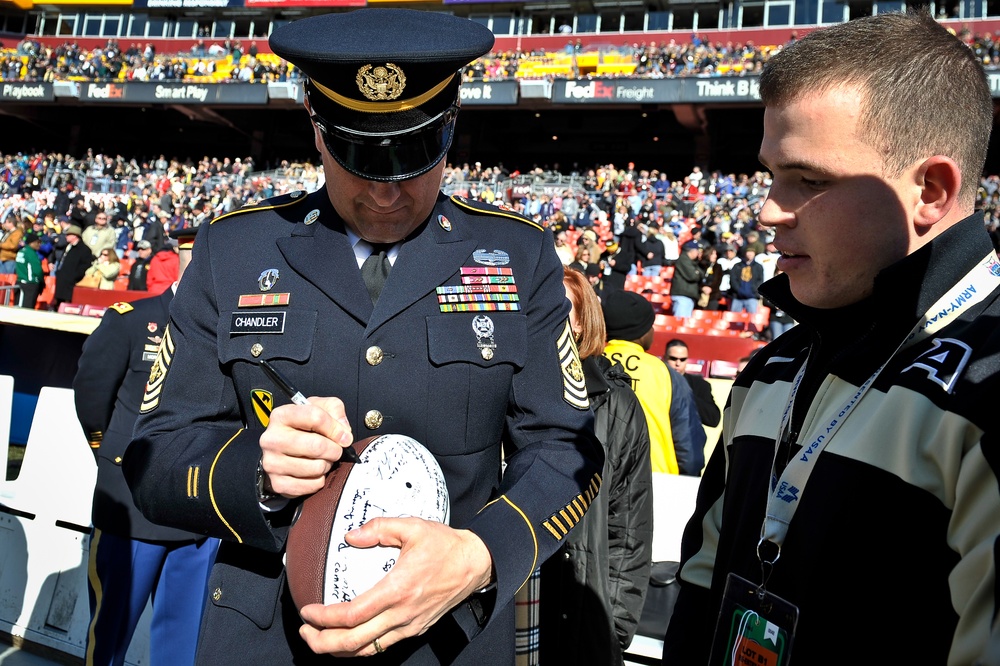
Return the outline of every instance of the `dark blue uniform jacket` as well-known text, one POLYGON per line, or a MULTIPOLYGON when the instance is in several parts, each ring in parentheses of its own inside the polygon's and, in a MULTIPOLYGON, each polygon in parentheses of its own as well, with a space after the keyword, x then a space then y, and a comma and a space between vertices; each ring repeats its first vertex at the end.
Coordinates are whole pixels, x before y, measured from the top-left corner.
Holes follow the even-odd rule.
POLYGON ((136 507, 121 471, 122 457, 130 440, 151 367, 168 320, 169 306, 174 290, 169 289, 160 296, 115 304, 106 311, 100 324, 85 342, 73 384, 77 415, 94 450, 98 466, 98 473, 91 520, 96 528, 119 537, 152 541, 193 542, 199 536, 189 532, 152 523, 143 516, 136 507))
POLYGON ((267 359, 304 394, 342 398, 356 439, 384 433, 404 433, 425 445, 437 458, 445 475, 451 500, 451 525, 476 532, 492 552, 498 582, 495 591, 461 605, 423 635, 392 646, 368 664, 513 664, 513 595, 541 562, 554 552, 599 491, 603 454, 594 434, 583 375, 567 319, 569 310, 552 236, 514 213, 441 195, 429 219, 402 244, 377 306, 373 308, 345 230, 324 189, 309 195, 298 191, 222 217, 200 228, 193 258, 171 308, 170 324, 152 374, 124 468, 138 505, 149 518, 223 538, 214 571, 198 657, 199 663, 329 663, 330 657, 316 658, 298 636, 300 622, 284 583, 282 552, 293 505, 278 513, 261 512, 254 483, 260 454, 258 441, 272 407, 288 401, 257 365, 267 359), (487 283, 517 288, 493 293, 485 304, 476 279, 491 271, 510 280, 487 283))

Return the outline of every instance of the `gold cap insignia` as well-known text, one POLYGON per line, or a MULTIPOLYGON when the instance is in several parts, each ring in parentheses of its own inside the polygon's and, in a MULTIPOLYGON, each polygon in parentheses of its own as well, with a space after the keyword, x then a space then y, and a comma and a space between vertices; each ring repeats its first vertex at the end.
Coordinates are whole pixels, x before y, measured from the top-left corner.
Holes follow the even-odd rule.
POLYGON ((402 70, 393 63, 387 63, 383 66, 364 65, 360 68, 355 79, 359 89, 366 98, 373 101, 395 100, 401 95, 405 87, 406 79, 402 70))

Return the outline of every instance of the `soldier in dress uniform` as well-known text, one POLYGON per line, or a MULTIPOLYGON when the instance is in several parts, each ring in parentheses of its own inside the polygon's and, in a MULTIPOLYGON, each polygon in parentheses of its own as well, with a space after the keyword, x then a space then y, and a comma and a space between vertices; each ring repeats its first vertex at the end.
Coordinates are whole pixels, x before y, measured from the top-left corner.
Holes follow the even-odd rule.
POLYGON ((272 33, 271 48, 308 76, 306 104, 325 171, 325 188, 312 193, 294 192, 224 215, 199 228, 199 250, 177 295, 124 466, 136 503, 150 519, 221 537, 198 653, 198 663, 326 664, 330 657, 364 657, 372 664, 514 664, 513 594, 580 520, 600 488, 603 453, 595 437, 583 373, 568 321, 569 307, 551 234, 514 213, 439 192, 458 109, 461 67, 492 49, 493 35, 475 22, 437 13, 394 9, 364 9, 294 21, 272 33), (282 555, 289 526, 302 499, 318 490, 351 442, 390 432, 410 436, 431 450, 443 469, 452 503, 450 526, 413 518, 376 518, 346 536, 353 547, 400 546, 403 553, 384 579, 349 603, 295 607, 286 588, 282 555), (295 406, 261 369, 260 360, 267 360, 310 400, 295 406))
MULTIPOLYGON (((121 470, 122 457, 131 437, 149 374, 165 330, 174 289, 168 289, 160 296, 112 304, 84 345, 74 383, 76 411, 97 460, 98 472, 92 511, 94 530, 90 545, 89 588, 91 622, 86 648, 86 664, 92 666, 123 664, 138 621, 151 596, 153 601, 150 634, 150 657, 153 664, 193 665, 201 616, 207 597, 207 581, 218 545, 218 539, 148 521, 135 506, 121 470)), ((181 257, 182 270, 189 257, 193 234, 187 232, 181 257)))

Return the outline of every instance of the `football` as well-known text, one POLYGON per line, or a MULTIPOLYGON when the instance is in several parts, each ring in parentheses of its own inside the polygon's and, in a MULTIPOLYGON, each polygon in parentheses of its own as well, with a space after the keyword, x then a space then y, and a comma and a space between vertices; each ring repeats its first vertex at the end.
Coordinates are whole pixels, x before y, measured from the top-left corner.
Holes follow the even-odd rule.
POLYGON ((434 456, 422 445, 410 437, 389 434, 368 438, 353 444, 359 456, 359 463, 341 463, 329 473, 324 488, 302 502, 287 537, 285 560, 288 586, 297 609, 315 603, 329 604, 349 601, 374 586, 394 565, 399 553, 396 547, 356 548, 347 544, 343 535, 376 517, 417 517, 448 524, 450 516, 450 502, 444 476, 434 456))

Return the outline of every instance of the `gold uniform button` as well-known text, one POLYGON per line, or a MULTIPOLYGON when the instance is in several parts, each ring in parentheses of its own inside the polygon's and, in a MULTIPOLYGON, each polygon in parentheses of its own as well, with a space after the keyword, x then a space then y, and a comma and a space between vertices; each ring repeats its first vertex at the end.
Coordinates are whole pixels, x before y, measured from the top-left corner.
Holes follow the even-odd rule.
POLYGON ((222 595, 222 591, 221 588, 215 588, 212 593, 212 599, 217 602, 221 599, 222 595))
POLYGON ((114 460, 115 463, 120 465, 122 462, 122 457, 120 456, 116 456, 114 460))
POLYGON ((373 430, 379 428, 383 422, 383 415, 377 410, 371 410, 366 413, 364 421, 367 428, 373 430))
POLYGON ((380 347, 376 346, 370 346, 366 352, 366 360, 369 365, 376 366, 382 362, 384 358, 384 354, 380 347))
POLYGON ((250 352, 253 357, 258 357, 263 353, 263 347, 260 343, 256 343, 251 347, 250 352))

